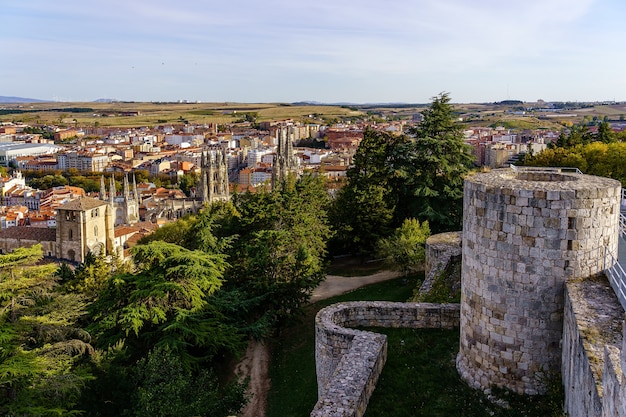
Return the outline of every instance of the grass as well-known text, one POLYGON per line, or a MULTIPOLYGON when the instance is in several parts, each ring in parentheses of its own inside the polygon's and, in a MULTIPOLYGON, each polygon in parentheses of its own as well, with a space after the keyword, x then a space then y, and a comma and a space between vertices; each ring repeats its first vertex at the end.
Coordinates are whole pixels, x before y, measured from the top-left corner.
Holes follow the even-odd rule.
MULTIPOLYGON (((497 417, 548 416, 558 416, 562 397, 559 380, 548 385, 554 387, 554 393, 547 397, 523 397, 504 392, 499 395, 511 404, 509 409, 494 405, 481 392, 471 389, 461 381, 455 367, 455 358, 458 351, 458 330, 438 330, 384 329, 371 329, 388 335, 388 360, 366 411, 366 417, 423 416, 493 416, 497 417)), ((423 278, 422 274, 410 277, 405 286, 400 278, 364 287, 349 293, 318 302, 307 307, 302 318, 283 329, 274 343, 270 373, 272 385, 268 398, 267 417, 297 417, 309 415, 317 399, 314 347, 314 318, 317 311, 326 306, 340 301, 363 301, 368 300, 405 301, 411 297, 413 290, 423 278)))
POLYGON ((251 104, 245 103, 163 103, 129 102, 102 103, 88 102, 84 103, 33 103, 16 105, 12 104, 3 106, 31 111, 31 113, 0 115, 0 121, 21 121, 34 124, 60 124, 73 128, 75 119, 77 127, 93 127, 96 123, 101 127, 127 127, 150 126, 167 123, 180 124, 185 120, 193 124, 213 123, 224 124, 232 123, 241 118, 242 113, 250 112, 257 113, 259 121, 290 119, 315 121, 308 116, 314 114, 322 118, 348 117, 364 114, 339 106, 302 106, 282 105, 278 103, 251 104), (51 109, 70 108, 73 107, 91 108, 94 112, 82 113, 76 113, 69 111, 48 111, 51 109), (140 116, 120 116, 119 112, 129 112, 136 111, 140 112, 140 116), (93 116, 105 113, 109 116, 93 116))
POLYGON ((308 416, 313 408, 317 400, 317 387, 315 371, 314 335, 314 319, 317 312, 324 307, 334 303, 345 301, 379 300, 394 301, 405 301, 411 297, 413 291, 419 280, 423 280, 423 273, 418 275, 410 277, 404 286, 401 279, 396 279, 367 286, 345 294, 324 300, 306 307, 303 316, 282 331, 274 344, 272 351, 272 363, 270 367, 270 376, 272 384, 268 399, 267 417, 295 417, 308 416))
POLYGON ((481 392, 472 389, 461 380, 456 370, 455 360, 458 349, 459 330, 418 329, 385 329, 378 328, 369 330, 386 334, 388 338, 388 358, 364 417, 420 416, 437 417, 457 416, 476 417, 488 416, 501 417, 509 416, 514 417, 555 416, 560 415, 560 401, 552 402, 552 397, 524 397, 500 390, 498 397, 509 403, 510 408, 504 408, 493 403, 481 392), (555 410, 554 404, 558 404, 555 410))

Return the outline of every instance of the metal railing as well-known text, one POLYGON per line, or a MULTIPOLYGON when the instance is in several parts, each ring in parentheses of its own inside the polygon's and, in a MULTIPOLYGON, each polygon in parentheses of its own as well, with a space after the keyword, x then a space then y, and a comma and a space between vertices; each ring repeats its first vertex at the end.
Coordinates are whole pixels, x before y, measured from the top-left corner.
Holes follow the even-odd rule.
POLYGON ((609 280, 610 284, 618 298, 622 306, 626 311, 626 273, 617 260, 610 251, 605 248, 605 272, 609 280))
POLYGON ((619 229, 620 237, 626 239, 626 216, 624 213, 620 213, 619 229))
POLYGON ((515 172, 523 171, 542 172, 564 173, 568 173, 583 174, 581 170, 575 167, 538 167, 524 166, 520 167, 510 164, 510 168, 515 172))
POLYGON ((626 211, 626 189, 624 188, 622 188, 621 203, 621 211, 626 211))

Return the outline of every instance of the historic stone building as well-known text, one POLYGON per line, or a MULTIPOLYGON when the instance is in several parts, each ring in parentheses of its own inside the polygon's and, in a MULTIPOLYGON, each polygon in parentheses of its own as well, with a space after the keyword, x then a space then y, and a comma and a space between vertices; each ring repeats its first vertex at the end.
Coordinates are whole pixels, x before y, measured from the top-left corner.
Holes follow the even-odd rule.
POLYGON ((230 198, 229 189, 228 168, 226 152, 219 150, 213 151, 203 152, 201 158, 201 171, 196 196, 202 203, 207 204, 216 201, 228 200, 230 198))
POLYGON ((114 253, 114 214, 111 206, 106 201, 85 197, 68 202, 57 209, 57 223, 56 232, 57 258, 65 259, 75 262, 83 262, 87 253, 91 252, 95 254, 106 253, 114 253))
POLYGON ((136 182, 134 176, 132 189, 130 188, 128 176, 124 176, 123 181, 123 189, 121 195, 117 194, 114 176, 110 177, 109 191, 106 191, 104 175, 101 179, 99 198, 103 201, 108 201, 114 212, 114 226, 125 225, 133 225, 139 221, 139 206, 141 202, 138 192, 136 182))
POLYGON ((42 247, 44 256, 54 258, 62 259, 78 263, 83 262, 87 253, 91 252, 95 254, 120 252, 121 248, 115 247, 114 222, 114 213, 108 202, 88 197, 82 197, 64 204, 57 208, 57 215, 56 228, 37 228, 25 226, 17 226, 5 229, 0 231, 0 253, 8 253, 20 247, 27 247, 40 243, 42 247))
POLYGON ((283 126, 277 131, 277 148, 272 167, 272 182, 271 180, 272 189, 274 189, 290 175, 288 174, 297 174, 298 170, 298 159, 294 156, 293 143, 289 134, 289 127, 283 126))

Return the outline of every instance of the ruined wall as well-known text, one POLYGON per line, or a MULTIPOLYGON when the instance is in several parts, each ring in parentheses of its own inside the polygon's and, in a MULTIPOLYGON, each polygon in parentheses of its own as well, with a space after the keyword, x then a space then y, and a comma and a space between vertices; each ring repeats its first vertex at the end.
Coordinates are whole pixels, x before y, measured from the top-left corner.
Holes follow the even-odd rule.
POLYGON ((452 258, 461 257, 462 232, 448 232, 432 235, 426 240, 425 247, 425 279, 419 290, 420 295, 426 294, 430 291, 437 276, 446 269, 452 258))
POLYGON ((362 416, 375 386, 386 359, 387 348, 385 335, 352 329, 348 327, 395 327, 418 328, 453 328, 459 325, 459 306, 454 304, 406 303, 379 302, 352 302, 335 304, 319 311, 316 317, 316 367, 318 386, 318 401, 311 415, 312 417, 341 416, 362 416))
POLYGON ((457 358, 457 368, 462 378, 475 388, 487 390, 494 384, 524 394, 537 394, 545 389, 545 372, 560 371, 564 300, 564 283, 569 279, 592 276, 603 271, 604 263, 603 249, 617 252, 617 237, 621 183, 610 179, 572 173, 502 169, 472 176, 465 180, 464 202, 463 251, 460 352, 457 358))

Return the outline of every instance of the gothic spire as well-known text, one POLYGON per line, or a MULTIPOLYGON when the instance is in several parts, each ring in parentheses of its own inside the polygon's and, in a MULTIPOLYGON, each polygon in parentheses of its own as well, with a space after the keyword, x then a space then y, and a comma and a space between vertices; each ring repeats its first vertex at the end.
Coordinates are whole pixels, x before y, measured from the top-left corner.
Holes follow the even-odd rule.
POLYGON ((99 199, 102 200, 106 201, 106 190, 104 177, 102 174, 100 182, 100 192, 99 199))

